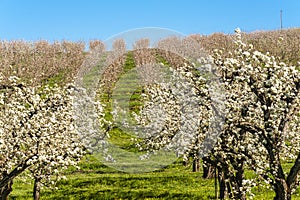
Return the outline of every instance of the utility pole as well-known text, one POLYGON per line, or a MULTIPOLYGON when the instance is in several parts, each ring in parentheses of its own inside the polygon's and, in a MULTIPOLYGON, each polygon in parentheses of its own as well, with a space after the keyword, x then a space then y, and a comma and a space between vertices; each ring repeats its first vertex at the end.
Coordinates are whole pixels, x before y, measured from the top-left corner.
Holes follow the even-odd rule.
POLYGON ((282 30, 283 29, 282 16, 283 11, 281 9, 280 12, 280 29, 282 30))

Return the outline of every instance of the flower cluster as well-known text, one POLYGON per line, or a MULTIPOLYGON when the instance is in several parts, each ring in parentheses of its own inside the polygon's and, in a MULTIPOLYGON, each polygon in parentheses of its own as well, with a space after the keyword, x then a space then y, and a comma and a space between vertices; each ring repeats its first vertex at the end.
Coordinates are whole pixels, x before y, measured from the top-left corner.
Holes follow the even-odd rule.
POLYGON ((41 183, 45 183, 50 180, 53 181, 52 176, 61 177, 60 172, 68 166, 72 165, 76 166, 83 153, 81 144, 76 134, 73 123, 73 119, 71 91, 71 85, 64 88, 58 86, 52 87, 47 86, 33 87, 21 82, 17 77, 10 77, 8 82, 0 82, 0 177, 1 191, 11 183, 13 179, 27 169, 31 172, 32 176, 41 183))
MULTIPOLYGON (((249 45, 243 42, 241 31, 236 28, 236 38, 235 43, 237 47, 235 51, 225 58, 221 56, 222 52, 218 50, 215 51, 214 59, 224 83, 227 93, 227 101, 226 105, 227 113, 225 126, 219 142, 215 148, 213 154, 220 169, 224 174, 225 178, 232 186, 238 194, 244 196, 241 181, 246 166, 253 169, 259 176, 263 180, 272 185, 275 190, 277 196, 284 195, 291 195, 287 193, 297 186, 297 181, 300 154, 299 153, 299 122, 300 106, 299 102, 300 84, 300 73, 296 66, 289 66, 282 62, 278 62, 276 58, 268 54, 264 54, 254 49, 252 44, 249 45), (288 174, 283 173, 282 162, 284 160, 294 161, 294 165, 288 174), (284 187, 289 188, 284 191, 284 187)), ((241 198, 241 196, 235 196, 235 198, 241 198)))

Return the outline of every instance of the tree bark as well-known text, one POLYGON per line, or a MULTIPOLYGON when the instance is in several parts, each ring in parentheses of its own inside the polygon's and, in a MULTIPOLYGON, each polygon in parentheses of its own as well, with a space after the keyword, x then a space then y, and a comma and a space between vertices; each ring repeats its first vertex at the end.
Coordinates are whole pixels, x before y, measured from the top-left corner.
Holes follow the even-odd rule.
POLYGON ((239 160, 239 161, 234 167, 237 171, 236 170, 235 181, 236 187, 237 189, 238 187, 237 192, 235 195, 235 199, 242 200, 246 200, 246 195, 239 189, 243 187, 243 180, 245 179, 244 176, 244 165, 243 161, 239 160))
POLYGON ((188 161, 186 160, 183 161, 183 166, 186 166, 184 167, 188 166, 188 161))
POLYGON ((12 191, 13 179, 16 177, 29 167, 29 166, 27 163, 27 161, 31 158, 28 158, 22 163, 16 167, 15 168, 12 172, 9 173, 5 172, 1 175, 3 176, 2 180, 0 180, 0 188, 1 200, 7 200, 9 195, 11 192, 12 191))
POLYGON ((219 187, 220 199, 227 199, 225 198, 240 200, 246 200, 246 196, 244 192, 240 189, 243 187, 244 173, 244 168, 243 161, 239 161, 237 162, 231 159, 231 163, 233 163, 233 168, 237 171, 234 173, 229 170, 229 166, 223 166, 222 168, 218 168, 219 173, 218 174, 218 180, 220 188, 219 187), (231 189, 234 188, 236 189, 231 189))
POLYGON ((200 168, 200 163, 198 158, 194 158, 193 161, 193 172, 199 172, 200 168))
POLYGON ((40 181, 42 180, 38 177, 35 177, 34 183, 33 196, 34 200, 40 200, 40 194, 41 186, 40 181))
POLYGON ((215 168, 208 160, 210 158, 204 158, 206 157, 202 158, 203 162, 203 178, 208 179, 213 178, 215 175, 214 176, 215 168))
POLYGON ((223 200, 225 199, 227 195, 226 192, 226 184, 224 178, 225 180, 224 173, 222 172, 218 174, 219 187, 220 199, 223 200))
POLYGON ((276 197, 275 195, 274 200, 291 200, 291 192, 290 188, 284 179, 279 179, 281 180, 276 181, 275 185, 275 189, 276 197))
POLYGON ((287 182, 288 186, 292 187, 290 186, 294 185, 295 182, 297 182, 297 175, 299 174, 300 170, 300 153, 299 153, 295 162, 289 173, 287 178, 287 182))
POLYGON ((8 200, 9 195, 12 191, 13 180, 10 180, 5 186, 1 188, 1 194, 0 192, 1 198, 1 200, 8 200))
POLYGON ((13 171, 8 174, 6 173, 3 177, 1 181, 0 179, 0 186, 1 190, 5 187, 16 177, 28 168, 30 166, 27 163, 27 161, 31 158, 26 159, 23 163, 22 163, 16 167, 15 168, 13 171))

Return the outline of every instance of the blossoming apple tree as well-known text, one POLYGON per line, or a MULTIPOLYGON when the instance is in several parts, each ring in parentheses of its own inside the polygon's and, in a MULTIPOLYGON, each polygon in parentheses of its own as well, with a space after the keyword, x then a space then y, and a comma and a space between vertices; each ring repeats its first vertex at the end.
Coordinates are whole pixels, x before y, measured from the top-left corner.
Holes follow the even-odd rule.
POLYGON ((35 199, 39 199, 39 192, 41 184, 56 180, 52 177, 57 177, 61 178, 61 170, 70 165, 76 165, 83 153, 81 146, 73 126, 71 88, 40 86, 33 87, 21 82, 18 78, 13 76, 8 79, 0 75, 0 171, 0 192, 2 199, 7 199, 9 194, 12 190, 13 180, 27 169, 35 181, 34 188, 34 195, 35 199))
POLYGON ((263 180, 272 187, 276 194, 275 199, 281 200, 291 199, 291 193, 296 189, 299 184, 298 179, 300 168, 300 139, 299 135, 300 129, 300 76, 299 67, 285 65, 285 63, 279 61, 274 57, 255 50, 252 45, 248 45, 243 43, 240 30, 237 28, 237 41, 236 39, 237 49, 232 53, 232 57, 223 58, 219 55, 223 52, 217 51, 214 57, 216 65, 218 66, 227 92, 227 113, 224 129, 219 142, 213 152, 218 168, 223 172, 225 183, 233 198, 238 199, 244 199, 247 191, 246 186, 252 186, 260 182, 254 181, 246 181, 244 178, 244 170, 247 166, 253 169, 259 177, 257 180, 263 180), (294 163, 287 173, 283 169, 283 161, 287 160, 294 163))

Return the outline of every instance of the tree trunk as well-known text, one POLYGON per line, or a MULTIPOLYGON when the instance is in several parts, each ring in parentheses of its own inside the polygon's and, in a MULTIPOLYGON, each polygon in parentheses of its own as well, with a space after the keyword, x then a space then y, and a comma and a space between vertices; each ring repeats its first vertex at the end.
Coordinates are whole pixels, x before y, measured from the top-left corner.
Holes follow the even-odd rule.
POLYGON ((222 172, 220 168, 220 173, 218 173, 218 181, 220 186, 219 191, 220 195, 220 199, 227 199, 225 198, 240 200, 246 200, 246 196, 242 190, 240 189, 243 187, 242 183, 244 179, 244 170, 243 165, 238 165, 240 166, 234 166, 234 167, 237 171, 235 175, 230 174, 233 172, 228 171, 226 167, 222 169, 224 170, 222 172), (233 186, 236 189, 232 190, 233 186), (225 180, 229 180, 230 181, 225 181, 225 180))
POLYGON ((204 166, 203 167, 203 178, 208 179, 214 178, 215 174, 214 176, 215 168, 211 165, 210 164, 207 166, 208 165, 204 166))
POLYGON ((230 183, 231 182, 226 182, 225 185, 226 183, 225 197, 230 199, 234 199, 232 192, 231 186, 232 187, 230 183))
POLYGON ((279 179, 281 180, 276 181, 275 185, 275 189, 276 197, 275 195, 274 200, 291 200, 291 192, 290 188, 284 179, 279 179))
POLYGON ((35 177, 34 184, 33 194, 34 200, 40 200, 40 191, 41 187, 40 183, 41 179, 39 177, 35 177))
POLYGON ((16 177, 28 168, 30 165, 27 164, 28 160, 32 158, 31 157, 27 159, 22 163, 16 167, 15 168, 15 169, 11 172, 9 174, 5 172, 2 176, 3 177, 1 181, 0 179, 0 186, 2 192, 2 188, 4 188, 11 183, 12 184, 13 179, 16 177))
POLYGON ((234 167, 237 171, 235 177, 234 176, 235 180, 235 184, 236 184, 235 188, 237 188, 237 191, 235 195, 235 199, 242 200, 246 200, 246 196, 243 191, 242 191, 239 189, 243 187, 243 180, 245 180, 244 175, 244 165, 243 160, 242 162, 240 159, 239 164, 235 165, 234 167))
POLYGON ((1 189, 1 194, 0 192, 1 198, 1 200, 8 200, 9 195, 12 191, 13 180, 12 182, 12 180, 8 182, 7 185, 6 185, 2 188, 1 189))
POLYGON ((186 160, 183 161, 183 166, 186 166, 184 167, 188 166, 188 161, 186 160))
POLYGON ((204 157, 202 158, 203 162, 203 178, 208 179, 213 178, 215 175, 214 176, 215 168, 208 160, 209 158, 204 157))
POLYGON ((219 187, 220 199, 223 200, 225 199, 227 195, 226 194, 226 184, 224 179, 224 175, 222 171, 221 173, 218 174, 219 187))
POLYGON ((200 168, 200 163, 198 158, 194 158, 193 161, 193 172, 199 172, 200 168))

